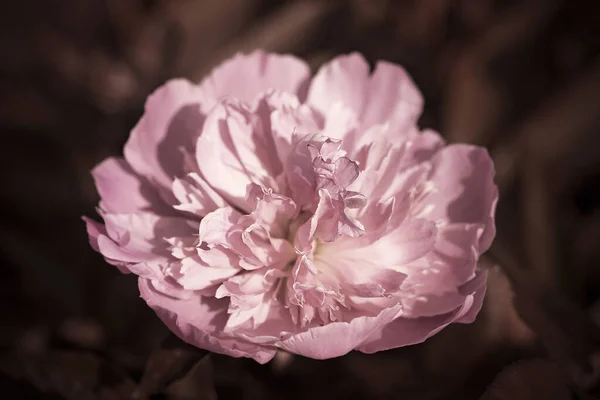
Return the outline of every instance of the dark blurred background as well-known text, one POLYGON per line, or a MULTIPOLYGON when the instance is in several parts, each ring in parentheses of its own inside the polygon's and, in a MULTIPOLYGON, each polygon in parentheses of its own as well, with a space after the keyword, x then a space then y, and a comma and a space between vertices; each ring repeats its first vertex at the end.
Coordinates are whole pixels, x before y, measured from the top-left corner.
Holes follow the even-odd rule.
POLYGON ((3 3, 0 19, 0 271, 0 397, 8 399, 114 399, 120 398, 187 399, 495 399, 596 399, 600 362, 597 322, 600 317, 600 164, 600 2, 592 0, 285 0, 23 0, 3 3), (421 126, 438 129, 448 140, 487 145, 495 161, 500 195, 497 241, 483 262, 491 271, 485 307, 475 324, 453 326, 422 345, 367 356, 355 353, 326 362, 284 357, 263 367, 252 361, 210 355, 199 361, 186 350, 159 346, 168 332, 138 296, 135 276, 121 275, 89 247, 81 215, 93 216, 98 199, 89 170, 106 156, 119 155, 131 129, 141 115, 146 95, 170 77, 183 76, 198 81, 217 64, 236 52, 258 48, 295 54, 307 60, 313 69, 337 54, 360 50, 372 63, 381 58, 402 64, 411 73, 427 100, 421 126), (150 353, 167 367, 155 373, 154 387, 131 395, 144 375, 150 353), (177 377, 164 377, 179 368, 177 377))

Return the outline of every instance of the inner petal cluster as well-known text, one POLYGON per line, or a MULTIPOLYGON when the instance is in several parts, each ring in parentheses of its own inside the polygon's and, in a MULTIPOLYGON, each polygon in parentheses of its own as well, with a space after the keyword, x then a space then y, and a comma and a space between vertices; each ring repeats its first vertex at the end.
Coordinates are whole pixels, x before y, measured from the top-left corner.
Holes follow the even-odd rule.
POLYGON ((351 214, 365 205, 366 200, 363 194, 347 189, 359 177, 359 166, 341 150, 342 142, 317 133, 295 137, 291 147, 290 158, 293 162, 287 170, 288 180, 304 182, 299 186, 284 185, 283 191, 291 196, 275 193, 271 188, 255 183, 248 184, 245 200, 250 213, 245 214, 232 207, 223 207, 205 216, 200 223, 199 245, 213 251, 222 248, 239 256, 241 271, 225 281, 216 291, 216 298, 229 297, 230 328, 246 324, 253 326, 265 321, 274 309, 283 308, 289 312, 295 324, 305 325, 314 322, 320 324, 341 320, 341 309, 348 307, 336 273, 332 269, 335 262, 319 254, 330 243, 342 236, 357 237, 363 234, 364 226, 351 214), (299 187, 303 190, 298 202, 293 198, 299 187))

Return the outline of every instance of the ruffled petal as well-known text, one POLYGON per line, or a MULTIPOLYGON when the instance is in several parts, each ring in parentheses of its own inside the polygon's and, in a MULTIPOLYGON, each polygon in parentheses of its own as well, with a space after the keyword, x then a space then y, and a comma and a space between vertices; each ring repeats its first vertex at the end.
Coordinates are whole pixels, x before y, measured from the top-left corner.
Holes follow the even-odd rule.
POLYGON ((219 245, 228 248, 232 248, 230 241, 229 243, 228 235, 232 228, 237 222, 241 216, 241 213, 230 207, 223 207, 207 214, 201 221, 199 227, 199 238, 200 242, 205 242, 209 248, 219 245))

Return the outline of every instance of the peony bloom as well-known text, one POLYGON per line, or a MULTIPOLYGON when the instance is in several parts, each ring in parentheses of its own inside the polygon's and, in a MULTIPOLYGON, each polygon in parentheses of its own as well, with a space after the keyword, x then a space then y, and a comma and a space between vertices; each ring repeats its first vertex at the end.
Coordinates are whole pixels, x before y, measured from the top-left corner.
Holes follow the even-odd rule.
POLYGON ((482 306, 487 275, 476 267, 479 255, 488 249, 495 234, 494 211, 497 198, 492 162, 485 149, 468 145, 446 145, 438 133, 416 127, 424 99, 402 67, 380 61, 371 75, 367 62, 357 53, 339 57, 322 67, 311 81, 308 65, 293 57, 256 52, 237 56, 218 67, 200 84, 174 79, 155 91, 147 100, 144 115, 132 131, 121 158, 108 158, 92 171, 101 200, 98 211, 105 224, 86 219, 91 245, 122 272, 137 274, 141 296, 173 332, 187 342, 210 351, 267 362, 281 349, 318 360, 340 356, 354 349, 370 353, 421 342, 453 322, 471 323, 482 306))

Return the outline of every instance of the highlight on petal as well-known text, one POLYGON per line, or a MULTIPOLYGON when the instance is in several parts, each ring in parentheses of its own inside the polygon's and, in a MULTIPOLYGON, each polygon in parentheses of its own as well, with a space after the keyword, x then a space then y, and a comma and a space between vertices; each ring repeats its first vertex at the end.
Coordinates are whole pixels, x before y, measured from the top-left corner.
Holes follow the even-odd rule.
POLYGON ((272 135, 267 126, 268 121, 262 119, 260 115, 253 114, 251 110, 242 104, 228 102, 216 106, 209 114, 205 123, 202 135, 198 140, 196 156, 200 171, 208 183, 226 200, 241 209, 246 211, 245 198, 246 186, 251 183, 259 183, 266 187, 277 188, 275 177, 282 172, 282 164, 278 157, 272 135))
MULTIPOLYGON (((332 107, 339 103, 344 104, 350 108, 358 118, 363 128, 367 128, 374 125, 387 123, 406 131, 416 122, 422 111, 423 99, 421 94, 408 74, 402 67, 386 62, 378 62, 372 75, 367 61, 359 53, 353 53, 349 55, 340 56, 321 67, 310 86, 307 102, 325 115, 332 107)), ((402 131, 394 131, 395 137, 401 137, 402 131)))
POLYGON ((401 311, 401 306, 395 306, 384 310, 378 315, 374 317, 361 316, 355 318, 350 322, 334 322, 323 326, 312 328, 307 331, 293 336, 276 344, 279 347, 293 353, 316 359, 324 359, 338 357, 346 354, 360 345, 371 335, 381 329, 393 320, 401 311))
POLYGON ((309 67, 305 62, 290 55, 269 54, 258 50, 247 54, 239 53, 214 69, 210 75, 201 82, 200 89, 202 95, 213 99, 213 103, 209 103, 209 108, 224 98, 235 98, 250 105, 260 95, 270 89, 297 95, 300 100, 304 100, 306 88, 310 77, 309 67))
POLYGON ((370 353, 422 342, 450 324, 473 322, 482 306, 486 288, 486 273, 478 265, 481 254, 489 248, 495 233, 494 216, 497 197, 492 160, 484 149, 467 145, 447 145, 439 134, 430 130, 421 131, 417 124, 424 100, 404 68, 385 62, 377 63, 373 72, 359 53, 339 57, 324 65, 310 82, 308 64, 293 57, 257 52, 236 55, 218 67, 198 85, 182 80, 169 81, 148 97, 144 115, 133 129, 124 150, 125 159, 108 158, 92 171, 101 200, 97 211, 104 223, 84 218, 91 247, 122 272, 138 275, 141 296, 171 331, 191 345, 234 357, 248 357, 265 364, 281 350, 317 359, 339 357, 353 350, 370 353))

